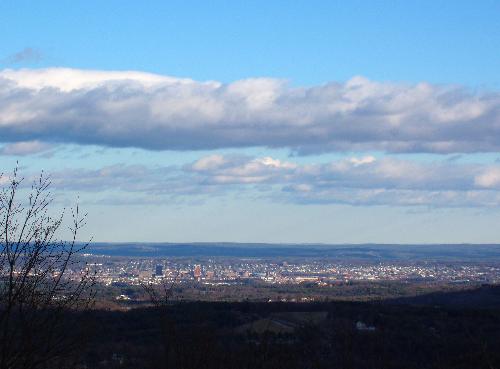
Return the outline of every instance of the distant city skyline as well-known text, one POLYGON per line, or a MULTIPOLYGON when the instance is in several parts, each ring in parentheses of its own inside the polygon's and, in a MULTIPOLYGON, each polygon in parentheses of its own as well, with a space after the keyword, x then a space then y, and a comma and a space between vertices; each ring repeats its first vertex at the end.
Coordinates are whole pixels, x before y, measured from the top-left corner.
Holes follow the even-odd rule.
POLYGON ((0 45, 0 159, 4 182, 18 162, 27 184, 43 170, 51 175, 56 211, 77 201, 90 216, 81 238, 93 236, 96 241, 198 242, 207 241, 317 243, 500 243, 500 68, 500 4, 494 1, 350 2, 213 2, 181 1, 138 4, 108 1, 34 3, 23 1, 0 4, 0 31, 4 36, 0 45))

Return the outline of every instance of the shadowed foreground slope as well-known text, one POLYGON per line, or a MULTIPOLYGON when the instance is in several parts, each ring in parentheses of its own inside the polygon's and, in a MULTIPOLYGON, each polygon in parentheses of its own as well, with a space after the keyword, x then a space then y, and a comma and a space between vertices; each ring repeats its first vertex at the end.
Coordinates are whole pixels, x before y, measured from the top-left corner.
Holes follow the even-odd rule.
POLYGON ((288 368, 500 368, 500 320, 500 286, 469 291, 371 303, 337 302, 300 304, 294 303, 216 303, 190 302, 175 304, 164 309, 152 308, 130 310, 126 312, 110 311, 94 311, 96 331, 79 357, 79 361, 89 368, 288 368), (457 304, 459 300, 472 303, 457 304))

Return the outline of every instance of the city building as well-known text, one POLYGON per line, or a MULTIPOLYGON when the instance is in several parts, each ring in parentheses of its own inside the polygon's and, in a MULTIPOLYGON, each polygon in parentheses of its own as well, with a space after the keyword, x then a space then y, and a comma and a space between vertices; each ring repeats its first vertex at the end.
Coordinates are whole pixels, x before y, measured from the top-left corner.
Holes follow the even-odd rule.
POLYGON ((194 268, 193 272, 193 276, 195 280, 200 281, 201 277, 201 266, 199 265, 195 265, 194 268))

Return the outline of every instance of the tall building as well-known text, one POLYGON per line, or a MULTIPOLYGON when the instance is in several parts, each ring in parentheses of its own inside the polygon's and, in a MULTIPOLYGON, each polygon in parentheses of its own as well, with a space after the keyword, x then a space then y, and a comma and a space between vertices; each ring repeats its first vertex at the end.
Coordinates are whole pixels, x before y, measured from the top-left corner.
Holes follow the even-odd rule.
POLYGON ((155 271, 155 275, 158 276, 163 276, 163 265, 159 264, 157 265, 156 266, 155 271))
POLYGON ((201 267, 200 265, 196 265, 194 266, 193 275, 194 279, 198 281, 201 279, 201 267))

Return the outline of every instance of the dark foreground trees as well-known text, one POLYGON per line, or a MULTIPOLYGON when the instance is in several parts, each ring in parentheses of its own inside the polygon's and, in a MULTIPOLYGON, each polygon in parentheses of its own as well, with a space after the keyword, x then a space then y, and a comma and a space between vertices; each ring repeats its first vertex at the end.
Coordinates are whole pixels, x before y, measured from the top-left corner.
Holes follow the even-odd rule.
POLYGON ((69 241, 61 241, 60 237, 64 234, 64 212, 55 216, 51 214, 51 204, 53 200, 50 190, 50 179, 42 174, 30 187, 23 187, 23 180, 15 169, 12 175, 0 175, 0 181, 3 185, 0 192, 0 369, 62 367, 72 349, 78 345, 82 335, 80 331, 76 331, 72 319, 76 316, 81 317, 82 312, 90 306, 93 300, 94 276, 79 256, 88 245, 77 243, 77 234, 85 223, 85 216, 80 213, 78 206, 71 210, 71 219, 69 229, 69 241))
MULTIPOLYGON (((162 349, 164 330, 160 323, 166 311, 156 308, 140 308, 123 311, 94 311, 100 330, 86 347, 85 364, 88 369, 114 368, 119 369, 151 368, 188 369, 225 369, 244 368, 267 369, 368 369, 373 368, 396 369, 480 369, 500 368, 500 300, 487 308, 479 298, 477 306, 464 307, 453 303, 440 306, 416 306, 409 302, 322 302, 318 303, 190 302, 177 302, 169 305, 166 312, 175 324, 175 340, 169 342, 170 352, 166 358, 162 349), (294 330, 282 329, 276 324, 266 326, 260 323, 271 320, 293 324, 294 330), (373 330, 358 329, 359 321, 377 329, 373 330)), ((490 296, 500 296, 500 286, 488 288, 490 296)), ((472 293, 483 295, 485 289, 472 293)), ((444 297, 454 298, 448 293, 443 293, 444 297)))
POLYGON ((161 353, 159 361, 155 364, 157 368, 172 368, 179 367, 178 362, 179 342, 177 328, 174 320, 169 312, 169 306, 172 301, 174 288, 176 284, 179 274, 179 270, 172 280, 163 279, 159 284, 147 283, 143 283, 142 287, 152 303, 160 314, 159 319, 161 336, 159 340, 161 344, 161 353))

